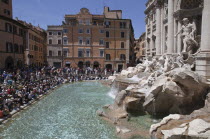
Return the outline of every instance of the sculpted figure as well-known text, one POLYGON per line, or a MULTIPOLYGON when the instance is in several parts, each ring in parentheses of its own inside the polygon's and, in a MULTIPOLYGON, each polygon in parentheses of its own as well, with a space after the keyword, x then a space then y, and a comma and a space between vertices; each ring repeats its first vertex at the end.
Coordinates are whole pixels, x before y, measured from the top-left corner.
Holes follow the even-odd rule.
POLYGON ((153 58, 152 61, 148 61, 148 65, 147 63, 146 68, 144 72, 153 72, 155 68, 155 66, 157 62, 156 58, 153 58))
POLYGON ((182 27, 175 36, 176 38, 178 34, 182 33, 181 36, 183 38, 183 42, 184 46, 182 52, 189 52, 191 54, 195 53, 198 49, 198 44, 195 40, 196 27, 195 22, 191 23, 189 22, 188 18, 184 18, 183 21, 183 25, 182 27))
POLYGON ((163 71, 166 72, 170 71, 172 67, 172 61, 170 57, 168 55, 167 57, 166 55, 165 60, 163 71))

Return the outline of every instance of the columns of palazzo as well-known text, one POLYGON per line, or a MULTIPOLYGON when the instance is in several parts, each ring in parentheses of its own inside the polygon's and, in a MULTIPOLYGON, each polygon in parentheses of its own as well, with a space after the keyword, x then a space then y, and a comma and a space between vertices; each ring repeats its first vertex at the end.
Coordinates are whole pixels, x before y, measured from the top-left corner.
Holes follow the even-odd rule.
MULTIPOLYGON (((182 42, 181 38, 181 34, 178 34, 177 37, 177 53, 181 53, 182 50, 181 49, 182 42)), ((178 31, 181 30, 182 26, 181 22, 182 21, 178 20, 178 30, 177 28, 178 31)))
POLYGON ((210 38, 209 40, 210 32, 210 17, 209 19, 210 15, 210 0, 204 0, 204 6, 202 20, 202 31, 201 46, 201 51, 210 51, 210 38))
POLYGON ((204 0, 204 7, 202 17, 202 25, 201 42, 201 47, 200 45, 201 52, 197 55, 196 60, 196 72, 205 77, 207 78, 205 79, 210 79, 210 38, 209 40, 210 32, 210 14, 210 0, 204 0))
POLYGON ((150 43, 149 41, 150 47, 150 55, 152 58, 152 51, 154 47, 154 43, 152 38, 153 34, 153 26, 154 28, 153 24, 153 20, 152 19, 150 24, 151 26, 150 30, 151 28, 150 33, 151 31, 150 36, 150 43))
POLYGON ((162 22, 164 18, 164 8, 161 8, 161 55, 164 54, 164 46, 165 44, 164 41, 165 43, 164 38, 164 24, 162 22))
POLYGON ((159 56, 161 55, 161 35, 162 37, 161 32, 161 8, 159 4, 156 8, 156 43, 155 41, 156 45, 156 55, 159 56))
POLYGON ((168 45, 167 52, 168 54, 172 54, 174 49, 174 15, 173 17, 174 9, 174 0, 168 0, 168 43, 167 47, 168 45))
MULTIPOLYGON (((174 36, 174 42, 173 53, 177 53, 177 37, 174 36)), ((176 34, 178 29, 178 23, 176 19, 174 17, 174 34, 176 34)))
POLYGON ((145 39, 146 43, 146 57, 148 57, 148 54, 147 53, 149 48, 149 44, 147 40, 148 35, 148 31, 147 24, 149 23, 146 23, 146 32, 145 36, 146 40, 145 39))

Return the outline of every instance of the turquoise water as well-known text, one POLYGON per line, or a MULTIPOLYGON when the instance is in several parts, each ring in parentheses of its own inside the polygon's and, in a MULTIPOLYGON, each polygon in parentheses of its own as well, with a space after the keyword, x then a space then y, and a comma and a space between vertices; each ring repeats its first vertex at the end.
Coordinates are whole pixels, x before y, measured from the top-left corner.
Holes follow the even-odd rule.
POLYGON ((115 139, 115 129, 110 125, 101 119, 97 116, 96 111, 104 105, 112 103, 113 100, 106 94, 110 89, 104 86, 99 83, 93 82, 85 82, 81 83, 77 83, 73 84, 65 85, 57 89, 51 94, 46 97, 42 100, 35 104, 31 107, 23 112, 19 114, 12 121, 1 127, 0 138, 7 139, 115 139))

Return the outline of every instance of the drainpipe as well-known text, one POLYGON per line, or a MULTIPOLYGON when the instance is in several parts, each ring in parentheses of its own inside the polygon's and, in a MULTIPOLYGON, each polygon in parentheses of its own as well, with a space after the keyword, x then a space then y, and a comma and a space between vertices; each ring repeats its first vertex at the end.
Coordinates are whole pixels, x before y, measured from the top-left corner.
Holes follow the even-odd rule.
POLYGON ((13 51, 14 64, 13 66, 15 67, 16 63, 15 53, 14 42, 14 31, 12 29, 13 40, 12 44, 12 48, 14 48, 13 51))
POLYGON ((61 31, 62 33, 62 40, 61 38, 62 44, 61 42, 62 46, 62 67, 64 67, 63 63, 64 65, 63 61, 64 63, 63 50, 63 30, 61 31))

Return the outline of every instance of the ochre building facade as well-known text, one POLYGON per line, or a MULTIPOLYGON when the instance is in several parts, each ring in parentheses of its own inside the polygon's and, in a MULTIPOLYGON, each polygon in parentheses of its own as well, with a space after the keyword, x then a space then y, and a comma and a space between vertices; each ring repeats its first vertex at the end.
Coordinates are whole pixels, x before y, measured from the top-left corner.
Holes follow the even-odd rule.
POLYGON ((24 66, 24 47, 26 44, 25 36, 24 25, 21 24, 12 18, 12 0, 1 0, 0 3, 0 48, 0 68, 11 68, 16 67, 14 66, 21 67, 23 64, 24 66))
POLYGON ((46 34, 44 30, 38 27, 36 27, 23 21, 17 19, 13 19, 12 2, 12 0, 1 0, 0 3, 0 69, 7 68, 22 67, 25 65, 32 65, 41 66, 46 64, 47 63, 46 58, 46 34))
POLYGON ((130 65, 134 63, 134 34, 131 19, 122 19, 122 10, 110 10, 105 6, 103 15, 94 15, 90 13, 88 9, 82 8, 78 14, 74 15, 65 15, 65 20, 61 26, 48 26, 48 57, 50 57, 47 62, 53 66, 59 65, 83 68, 91 67, 89 68, 106 68, 109 70, 113 70, 120 71, 130 65), (54 59, 55 63, 53 65, 52 59, 54 59), (57 64, 59 60, 61 64, 57 64), (50 55, 54 53, 54 56, 50 55), (57 48, 54 47, 57 46, 57 48))

